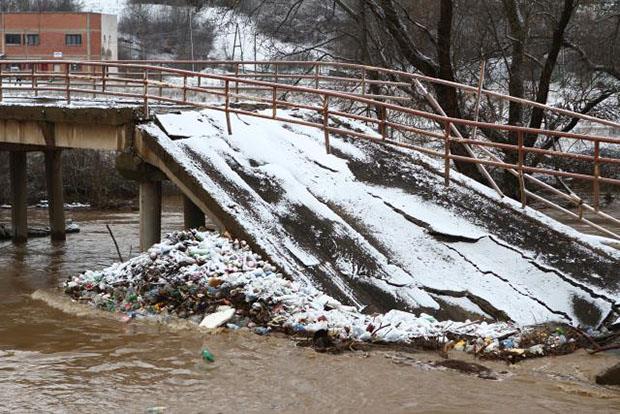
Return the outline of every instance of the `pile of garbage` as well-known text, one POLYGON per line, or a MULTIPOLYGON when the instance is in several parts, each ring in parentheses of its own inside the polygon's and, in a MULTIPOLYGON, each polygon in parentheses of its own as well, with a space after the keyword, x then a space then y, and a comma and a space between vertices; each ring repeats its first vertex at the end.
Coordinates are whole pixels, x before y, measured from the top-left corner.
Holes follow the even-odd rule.
POLYGON ((422 313, 418 315, 394 309, 384 314, 365 314, 353 307, 345 305, 310 285, 288 279, 266 260, 252 251, 246 242, 222 236, 216 233, 192 230, 170 233, 162 243, 154 246, 145 253, 124 263, 118 263, 99 271, 88 271, 64 282, 65 292, 77 301, 89 303, 104 310, 124 313, 126 320, 137 318, 154 318, 162 320, 172 317, 188 319, 205 328, 249 329, 261 335, 276 332, 299 336, 324 338, 323 344, 337 348, 355 343, 402 344, 445 350, 454 349, 486 356, 516 361, 528 357, 571 352, 584 345, 584 334, 579 330, 562 325, 548 325, 520 328, 511 323, 478 321, 438 321, 433 316, 422 313))

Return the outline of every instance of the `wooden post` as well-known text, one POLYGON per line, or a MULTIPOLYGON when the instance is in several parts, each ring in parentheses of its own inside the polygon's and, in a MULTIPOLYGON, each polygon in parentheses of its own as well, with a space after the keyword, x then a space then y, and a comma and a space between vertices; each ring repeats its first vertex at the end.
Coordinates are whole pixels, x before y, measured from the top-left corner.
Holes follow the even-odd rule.
POLYGON ((12 201, 12 230, 14 243, 25 243, 28 237, 27 216, 27 159, 26 152, 11 151, 9 165, 10 173, 10 182, 12 201))
POLYGON ((325 145, 327 154, 331 153, 330 141, 329 128, 329 96, 325 94, 323 104, 323 126, 325 141, 325 145))
POLYGON ((519 181, 520 193, 522 208, 525 208, 527 203, 526 196, 524 177, 524 173, 523 168, 525 155, 524 152, 524 134, 522 130, 518 130, 518 165, 519 181))
POLYGON ((69 104, 71 103, 70 86, 70 64, 66 62, 65 69, 65 85, 66 91, 65 89, 67 103, 69 104))
POLYGON ((62 172, 62 155, 61 150, 49 150, 45 152, 45 164, 48 198, 49 206, 48 208, 52 241, 64 241, 66 238, 63 183, 62 172))
POLYGON ((225 113, 227 125, 228 134, 232 136, 232 128, 229 109, 230 103, 230 97, 229 93, 230 87, 229 80, 225 80, 225 113))
POLYGON ((145 251, 153 245, 161 241, 161 210, 162 206, 161 185, 161 181, 145 181, 140 183, 139 187, 140 191, 139 199, 140 217, 140 247, 141 251, 145 251))
POLYGON ((183 102, 186 103, 187 101, 187 75, 185 74, 183 78, 183 102))
POLYGON ((193 229, 197 229, 206 225, 205 215, 196 204, 193 203, 187 196, 183 196, 184 218, 184 226, 186 230, 193 229))
POLYGON ((275 86, 273 87, 272 96, 272 119, 276 119, 277 117, 277 102, 276 104, 277 98, 277 87, 275 86))
POLYGON ((594 170, 593 193, 593 201, 595 212, 598 212, 600 208, 600 143, 597 139, 594 143, 594 170))
POLYGON ((444 173, 445 185, 447 188, 450 184, 450 159, 451 155, 450 144, 450 140, 451 122, 447 121, 445 124, 445 132, 444 137, 445 137, 444 160, 444 173))
POLYGON ((274 62, 275 67, 274 70, 275 79, 274 80, 275 83, 279 83, 279 67, 277 62, 274 62))

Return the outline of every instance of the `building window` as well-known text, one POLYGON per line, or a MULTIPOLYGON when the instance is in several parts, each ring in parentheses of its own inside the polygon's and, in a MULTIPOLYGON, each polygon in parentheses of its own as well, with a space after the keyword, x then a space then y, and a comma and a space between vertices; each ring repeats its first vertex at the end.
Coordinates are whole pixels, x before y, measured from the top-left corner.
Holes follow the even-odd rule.
POLYGON ((66 45, 71 46, 77 46, 82 45, 82 35, 80 34, 67 34, 65 37, 65 41, 66 45))
POLYGON ((31 46, 36 46, 40 45, 40 38, 39 34, 26 34, 25 37, 25 41, 26 45, 31 46))
POLYGON ((5 44, 8 45, 21 45, 22 37, 20 34, 5 34, 5 44))

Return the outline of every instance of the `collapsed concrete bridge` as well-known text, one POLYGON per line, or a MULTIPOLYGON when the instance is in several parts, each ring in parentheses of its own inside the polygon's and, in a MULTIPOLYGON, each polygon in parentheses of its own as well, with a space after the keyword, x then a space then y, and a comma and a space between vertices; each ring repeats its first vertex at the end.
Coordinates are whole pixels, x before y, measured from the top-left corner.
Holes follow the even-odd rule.
MULTIPOLYGON (((60 150, 75 148, 118 151, 118 166, 127 177, 140 181, 141 244, 144 249, 159 241, 161 230, 161 180, 170 179, 185 194, 186 225, 194 227, 204 224, 204 214, 232 234, 245 239, 291 278, 318 285, 337 298, 372 311, 393 308, 424 310, 445 318, 483 317, 529 323, 554 320, 593 325, 616 320, 620 287, 618 276, 619 252, 594 239, 590 239, 524 206, 530 198, 540 197, 524 187, 526 180, 540 180, 528 173, 558 173, 540 168, 529 171, 523 162, 513 166, 481 159, 475 164, 516 170, 522 184, 520 204, 451 170, 451 146, 451 139, 472 146, 474 142, 450 134, 454 120, 447 120, 444 147, 439 151, 395 139, 389 134, 401 125, 380 110, 375 130, 369 117, 343 111, 340 100, 377 105, 395 113, 398 107, 371 97, 298 86, 167 69, 182 80, 176 83, 159 76, 149 79, 156 67, 118 64, 117 69, 142 70, 142 78, 107 70, 88 74, 67 74, 62 84, 3 85, 5 101, 0 108, 0 150, 11 151, 14 239, 21 242, 25 237, 25 151, 45 151, 53 238, 64 239, 64 225, 60 150), (319 110, 306 95, 302 103, 279 96, 283 93, 322 94, 319 110), (100 92, 115 100, 98 100, 89 95, 100 92), (439 152, 443 158, 439 163, 425 156, 439 152), (243 91, 244 87, 255 92, 253 103, 243 91), (123 83, 123 92, 114 91, 112 82, 123 83), (35 89, 38 95, 48 90, 50 97, 28 96, 35 89), (224 101, 217 103, 204 98, 208 93, 224 101), (153 96, 150 89, 170 88, 153 96), (75 82, 92 82, 92 89, 75 82), (144 88, 136 92, 136 81, 144 88), (190 83, 191 75, 201 80, 190 83)), ((590 137, 597 146, 616 143, 615 138, 590 137)), ((600 174, 594 174, 594 186, 615 181, 600 174)), ((580 199, 578 216, 586 221, 587 204, 580 199)), ((596 153, 592 160, 596 166, 607 159, 596 153)), ((595 199, 594 212, 605 217, 595 199)), ((614 237, 613 229, 603 228, 607 236, 614 237)), ((585 174, 560 171, 566 176, 585 174)), ((524 155, 523 145, 515 146, 524 155)))

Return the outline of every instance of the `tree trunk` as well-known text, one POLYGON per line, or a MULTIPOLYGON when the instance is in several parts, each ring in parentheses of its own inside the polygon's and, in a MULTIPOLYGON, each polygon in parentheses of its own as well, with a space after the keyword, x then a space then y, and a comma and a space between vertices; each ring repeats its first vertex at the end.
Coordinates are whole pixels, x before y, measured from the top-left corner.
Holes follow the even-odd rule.
MULTIPOLYGON (((509 94, 514 97, 523 98, 525 94, 524 83, 525 44, 527 34, 524 21, 517 4, 515 0, 503 0, 505 10, 510 29, 512 40, 512 44, 511 63, 509 69, 509 94)), ((512 198, 519 199, 519 184, 518 179, 505 169, 504 174, 504 193, 512 198)), ((519 126, 523 124, 523 107, 519 102, 510 101, 509 106, 509 117, 508 121, 509 125, 519 126)), ((518 160, 518 152, 506 149, 505 154, 505 162, 511 164, 516 164, 518 160)), ((508 142, 513 145, 518 145, 518 134, 511 131, 508 135, 508 142)))
MULTIPOLYGON (((558 24, 554 30, 552 41, 539 81, 536 102, 544 104, 547 104, 552 75, 556 65, 558 56, 564 42, 564 34, 575 8, 575 0, 565 0, 561 16, 558 24)), ((544 113, 543 109, 537 107, 533 109, 530 121, 530 128, 539 128, 542 124, 544 113)), ((528 136, 525 142, 525 146, 535 146, 537 136, 528 136)))
MULTIPOLYGON (((455 82, 454 72, 452 64, 451 47, 452 38, 453 6, 452 0, 441 0, 440 9, 440 17, 438 23, 438 39, 437 46, 439 70, 438 77, 449 81, 455 82)), ((438 101, 445 111, 447 116, 455 118, 462 118, 457 92, 455 88, 443 85, 436 84, 434 87, 438 101)), ((474 163, 459 161, 455 161, 455 165, 458 171, 480 182, 485 183, 485 180, 474 163)), ((470 157, 464 145, 457 143, 451 143, 450 149, 453 154, 466 157, 470 157)), ((468 136, 466 129, 458 125, 456 126, 464 137, 468 136)))

